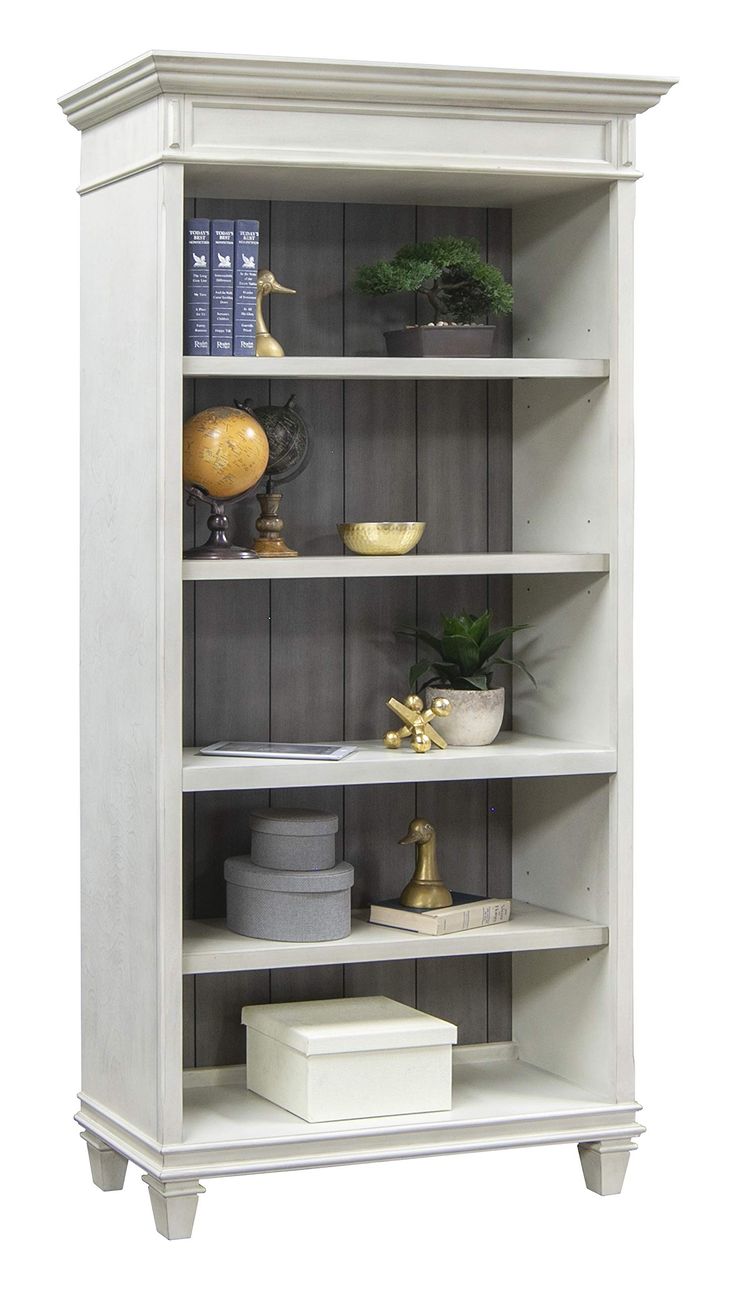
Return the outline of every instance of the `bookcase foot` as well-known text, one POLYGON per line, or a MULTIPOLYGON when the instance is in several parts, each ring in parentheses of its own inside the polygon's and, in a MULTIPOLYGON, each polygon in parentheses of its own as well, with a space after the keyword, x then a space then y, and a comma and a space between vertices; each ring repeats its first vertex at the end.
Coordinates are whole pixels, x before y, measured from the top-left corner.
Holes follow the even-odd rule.
POLYGON ((93 1132, 85 1130, 80 1135, 87 1145, 89 1161, 94 1184, 104 1192, 117 1191, 123 1188, 128 1162, 126 1158, 113 1149, 93 1132))
POLYGON ((637 1149, 637 1143, 630 1139, 615 1139, 603 1141, 580 1143, 578 1149, 585 1182, 588 1189, 602 1196, 612 1195, 621 1193, 630 1153, 637 1149))
POLYGON ((204 1187, 195 1180, 171 1182, 162 1182, 148 1174, 143 1174, 143 1181, 148 1187, 157 1231, 168 1240, 188 1239, 192 1233, 199 1195, 205 1191, 204 1187))

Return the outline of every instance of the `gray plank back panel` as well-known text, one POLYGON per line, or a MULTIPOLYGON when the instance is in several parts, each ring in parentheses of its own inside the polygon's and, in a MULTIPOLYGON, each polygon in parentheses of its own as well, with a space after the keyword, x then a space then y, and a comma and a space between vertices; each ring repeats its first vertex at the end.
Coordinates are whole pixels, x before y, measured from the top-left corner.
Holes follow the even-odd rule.
MULTIPOLYGON (((429 522, 421 551, 482 551, 487 549, 488 501, 487 490, 476 484, 487 477, 488 466, 487 434, 477 432, 487 421, 487 392, 484 384, 472 382, 434 382, 419 384, 417 470, 421 517, 429 522)), ((452 888, 474 894, 485 895, 487 857, 486 790, 485 783, 422 785, 417 793, 417 811, 435 824, 444 877, 452 888)), ((487 1035, 487 965, 485 957, 417 962, 417 1006, 426 1012, 459 1022, 461 1043, 485 1042, 487 1035)), ((486 579, 419 579, 417 599, 418 623, 434 633, 439 631, 442 613, 482 612, 486 579)), ((420 241, 451 235, 474 238, 485 255, 487 218, 485 210, 425 206, 418 211, 417 236, 420 241)), ((420 302, 420 320, 432 317, 425 301, 420 302)))
MULTIPOLYGON (((185 726, 197 743, 234 736, 296 740, 378 738, 394 721, 384 704, 391 694, 404 697, 415 646, 393 635, 401 623, 431 625, 441 611, 483 608, 489 595, 499 622, 510 613, 509 579, 398 579, 337 582, 197 585, 187 590, 185 726)), ((286 541, 306 556, 340 551, 335 525, 340 519, 426 519, 422 552, 510 550, 510 383, 259 381, 255 359, 253 379, 188 382, 189 409, 251 397, 256 405, 283 402, 293 392, 313 430, 313 456, 306 471, 282 489, 286 541)), ((396 844, 417 811, 437 825, 442 867, 454 888, 506 896, 510 889, 510 784, 407 785, 195 795, 190 808, 186 908, 198 918, 224 915, 223 861, 249 847, 248 815, 257 803, 307 805, 339 813, 338 856, 355 864, 354 906, 399 893, 411 872, 414 855, 396 844)), ((504 272, 510 275, 510 215, 504 211, 310 203, 199 201, 196 215, 261 219, 261 262, 298 295, 271 299, 271 327, 288 354, 384 354, 383 331, 427 316, 411 295, 368 299, 351 290, 357 266, 391 256, 401 244, 453 232, 475 237, 504 272)), ((186 988, 186 1061, 204 1065, 243 1060, 243 1036, 238 1012, 243 1002, 382 993, 458 1022, 462 1043, 510 1035, 510 983, 507 956, 469 957, 430 962, 385 963, 204 976, 186 988)), ((234 540, 250 544, 258 505, 251 497, 232 510, 234 540)), ((510 353, 510 329, 504 322, 496 333, 496 354, 510 353)), ((206 508, 197 508, 197 541, 206 538, 206 508)))
MULTIPOLYGON (((345 384, 345 517, 347 521, 416 519, 416 386, 414 382, 350 382, 345 384)), ((403 579, 346 583, 345 620, 346 738, 379 738, 394 721, 385 704, 391 694, 404 698, 413 650, 393 637, 398 624, 413 621, 416 610, 416 581, 403 579)), ((351 290, 356 270, 362 263, 392 256, 401 243, 414 241, 417 215, 412 207, 347 206, 345 226, 345 351, 349 354, 384 354, 383 331, 415 320, 415 299, 407 295, 370 299, 351 290)), ((368 786, 345 791, 346 858, 357 868, 353 902, 359 907, 394 893, 400 864, 398 842, 415 812, 415 789, 408 784, 375 788, 368 786)), ((357 981, 366 994, 385 994, 414 1004, 414 964, 369 964, 360 969, 350 965, 345 971, 347 993, 358 993, 357 981)))
POLYGON ((269 975, 268 971, 255 971, 199 975, 197 979, 196 1000, 196 1033, 195 1066, 214 1066, 244 1063, 246 1054, 246 1029, 241 1022, 242 1005, 268 1003, 270 998, 269 975))
MULTIPOLYGON (((271 595, 271 738, 275 740, 340 740, 343 729, 343 641, 344 589, 341 581, 273 583, 271 595)), ((271 217, 271 259, 278 280, 298 291, 295 297, 273 295, 270 325, 288 354, 342 354, 343 342, 343 207, 334 203, 273 203, 271 217)), ((312 429, 312 457, 306 470, 283 490, 288 521, 287 541, 304 554, 332 554, 339 549, 335 525, 342 517, 343 471, 343 402, 341 384, 271 381, 270 401, 278 405, 294 394, 312 429)), ((342 967, 307 971, 276 971, 271 974, 271 998, 280 1002, 307 997, 333 997, 342 995, 342 967)), ((303 803, 342 811, 342 792, 300 795, 303 803)))

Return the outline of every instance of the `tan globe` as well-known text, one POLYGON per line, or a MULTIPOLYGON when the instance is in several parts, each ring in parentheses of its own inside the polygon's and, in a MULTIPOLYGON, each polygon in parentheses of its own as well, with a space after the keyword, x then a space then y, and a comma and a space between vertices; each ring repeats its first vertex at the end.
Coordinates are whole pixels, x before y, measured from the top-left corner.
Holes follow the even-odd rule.
POLYGON ((212 498, 223 500, 236 497, 253 487, 264 474, 269 459, 269 442, 259 422, 248 412, 231 407, 223 406, 205 409, 186 420, 183 429, 183 469, 185 482, 203 490, 212 498))

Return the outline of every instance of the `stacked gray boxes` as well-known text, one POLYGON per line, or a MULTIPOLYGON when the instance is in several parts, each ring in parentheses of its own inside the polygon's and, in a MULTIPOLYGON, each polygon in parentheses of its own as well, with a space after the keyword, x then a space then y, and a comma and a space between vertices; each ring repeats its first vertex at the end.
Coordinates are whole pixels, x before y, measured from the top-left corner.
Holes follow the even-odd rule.
POLYGON ((261 939, 297 942, 327 941, 344 938, 350 934, 350 893, 355 877, 351 864, 335 862, 335 843, 339 817, 326 812, 300 809, 262 809, 251 814, 251 856, 230 857, 225 864, 228 928, 236 933, 261 939))

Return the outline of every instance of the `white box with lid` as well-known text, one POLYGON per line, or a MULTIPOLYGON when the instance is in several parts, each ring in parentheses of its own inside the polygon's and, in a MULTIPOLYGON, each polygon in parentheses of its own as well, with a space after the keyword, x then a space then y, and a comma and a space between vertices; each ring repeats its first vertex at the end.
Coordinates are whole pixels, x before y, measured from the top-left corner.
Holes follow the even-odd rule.
POLYGON ((247 1027, 247 1088, 310 1122, 316 1122, 450 1110, 452 1103, 452 1045, 457 1042, 457 1026, 383 996, 247 1006, 242 1009, 241 1020, 247 1027))

